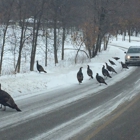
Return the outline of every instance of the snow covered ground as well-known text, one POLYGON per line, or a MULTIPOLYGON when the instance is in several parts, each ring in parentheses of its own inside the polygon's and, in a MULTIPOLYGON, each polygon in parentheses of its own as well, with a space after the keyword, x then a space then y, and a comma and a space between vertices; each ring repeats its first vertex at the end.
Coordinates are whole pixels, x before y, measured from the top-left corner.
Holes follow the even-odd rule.
MULTIPOLYGON (((6 91, 16 100, 24 99, 25 98, 36 95, 41 94, 45 96, 50 93, 52 94, 52 92, 48 92, 54 90, 53 95, 62 97, 62 99, 57 101, 55 98, 50 98, 53 100, 47 102, 47 106, 45 101, 45 105, 43 109, 37 108, 39 104, 35 103, 34 106, 29 106, 23 109, 25 110, 18 114, 11 112, 13 117, 8 119, 8 122, 4 117, 9 117, 7 112, 2 113, 1 122, 1 128, 12 124, 17 124, 29 119, 30 118, 53 110, 61 107, 76 100, 80 99, 94 92, 97 92, 121 80, 126 77, 135 70, 136 67, 131 67, 126 70, 122 70, 120 61, 124 62, 125 52, 129 46, 135 45, 139 45, 140 37, 133 37, 131 42, 126 41, 122 41, 122 36, 119 37, 117 42, 115 38, 110 40, 108 48, 106 51, 102 51, 94 58, 83 63, 74 64, 72 61, 75 54, 76 53, 72 54, 72 52, 68 52, 67 56, 69 61, 61 61, 57 66, 49 65, 46 68, 40 60, 38 64, 41 64, 48 73, 40 73, 35 69, 36 71, 17 74, 9 75, 5 75, 0 77, 0 82, 2 85, 2 89, 6 91), (97 82, 95 77, 98 72, 102 77, 102 72, 101 70, 106 61, 110 66, 109 59, 115 62, 116 64, 114 68, 119 74, 111 74, 113 78, 107 80, 108 85, 101 85, 97 82), (64 88, 72 86, 76 86, 88 85, 90 82, 90 87, 92 86, 91 83, 93 83, 93 87, 84 93, 83 89, 82 89, 73 95, 67 97, 64 93, 60 92, 64 88), (78 71, 81 66, 83 67, 84 80, 81 85, 79 85, 76 76, 78 71), (87 65, 89 65, 93 72, 94 79, 90 79, 87 74, 87 65), (111 57, 116 57, 114 56, 121 58, 117 61, 111 57), (54 89, 62 89, 56 93, 54 89)), ((35 140, 45 139, 54 140, 54 139, 61 140, 65 140, 73 136, 77 133, 88 127, 96 121, 100 120, 102 118, 113 111, 119 105, 130 99, 137 94, 137 89, 139 92, 140 86, 136 86, 138 87, 132 89, 128 94, 126 91, 113 98, 108 102, 103 103, 98 107, 85 113, 80 115, 73 119, 61 124, 54 128, 33 138, 35 140)), ((139 83, 140 81, 136 81, 136 85, 140 85, 139 83)), ((69 44, 66 48, 72 47, 69 44)))
MULTIPOLYGON (((131 37, 132 42, 129 42, 127 37, 126 36, 126 41, 122 41, 122 36, 118 36, 118 40, 115 39, 117 38, 110 39, 108 49, 105 51, 101 51, 96 57, 92 59, 87 62, 79 64, 70 63, 66 61, 59 62, 58 66, 54 66, 50 65, 46 67, 43 65, 41 61, 39 61, 39 64, 43 66, 47 73, 40 73, 35 69, 36 70, 32 72, 20 73, 22 74, 5 75, 0 77, 0 82, 2 86, 2 89, 6 91, 16 100, 43 93, 54 89, 75 85, 79 85, 76 76, 79 69, 82 65, 83 69, 84 79, 82 84, 90 80, 87 74, 87 64, 89 65, 93 72, 94 80, 93 78, 94 83, 98 84, 95 77, 97 72, 102 76, 102 71, 101 73, 102 66, 105 65, 105 61, 106 62, 110 65, 109 60, 108 62, 109 59, 115 62, 116 64, 117 65, 113 66, 114 68, 117 72, 121 72, 123 71, 120 62, 124 62, 124 55, 125 57, 124 51, 126 51, 129 46, 136 45, 140 45, 140 38, 138 37, 131 37), (116 61, 116 60, 111 57, 120 57, 120 59, 116 61)), ((132 67, 126 72, 128 73, 133 71, 134 67, 132 67)), ((70 53, 68 53, 69 57, 73 57, 73 56, 70 51, 70 53)), ((117 81, 113 79, 113 78, 110 80, 114 80, 115 83, 117 81)), ((72 47, 68 45, 66 48, 72 47)), ((102 85, 102 86, 107 87, 106 85, 102 85)))

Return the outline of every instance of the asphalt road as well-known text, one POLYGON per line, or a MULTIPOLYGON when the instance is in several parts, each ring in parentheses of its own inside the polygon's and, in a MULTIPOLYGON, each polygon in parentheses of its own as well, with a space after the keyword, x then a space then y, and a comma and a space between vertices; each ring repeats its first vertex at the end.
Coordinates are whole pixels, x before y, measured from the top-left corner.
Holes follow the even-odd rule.
POLYGON ((139 140, 140 138, 140 110, 139 112, 140 106, 140 94, 133 99, 133 100, 126 102, 125 103, 121 105, 115 110, 101 121, 98 122, 86 132, 80 134, 74 138, 72 139, 75 140, 139 140))
MULTIPOLYGON (((106 121, 104 124, 97 128, 96 133, 97 134, 90 139, 92 140, 127 140, 139 140, 140 138, 140 110, 139 112, 140 106, 140 96, 137 96, 134 100, 127 104, 126 104, 117 110, 110 120, 106 121)), ((95 135, 95 132, 94 133, 95 135)))
POLYGON ((47 140, 63 140, 67 139, 72 140, 89 140, 87 139, 96 140, 121 140, 125 139, 129 140, 130 132, 135 132, 135 136, 140 138, 139 131, 140 130, 138 118, 140 114, 138 109, 140 105, 138 107, 139 98, 135 98, 130 102, 128 101, 134 93, 138 93, 137 97, 139 97, 140 86, 139 76, 140 78, 140 72, 138 67, 135 72, 122 80, 113 85, 107 87, 102 89, 98 92, 95 91, 102 86, 98 86, 90 81, 82 85, 72 87, 55 91, 50 91, 49 97, 43 94, 29 98, 17 101, 17 104, 20 104, 20 107, 23 111, 20 113, 16 112, 8 108, 6 112, 0 111, 0 139, 3 140, 38 140, 42 139, 47 140), (120 106, 113 112, 114 107, 118 105, 123 101, 123 103, 126 98, 125 104, 120 106), (136 124, 137 126, 138 129, 136 129, 136 124))

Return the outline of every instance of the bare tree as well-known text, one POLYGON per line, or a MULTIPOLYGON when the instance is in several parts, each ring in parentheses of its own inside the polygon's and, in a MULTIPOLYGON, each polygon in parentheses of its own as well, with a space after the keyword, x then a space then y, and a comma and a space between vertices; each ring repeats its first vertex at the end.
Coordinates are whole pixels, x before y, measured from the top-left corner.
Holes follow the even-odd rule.
POLYGON ((32 4, 34 4, 30 6, 32 6, 31 11, 32 9, 33 21, 33 28, 32 37, 33 35, 32 42, 31 56, 30 63, 30 70, 32 71, 34 70, 34 66, 36 51, 37 44, 39 32, 40 27, 41 23, 41 20, 43 15, 45 3, 45 0, 39 0, 41 1, 35 0, 32 1, 32 0, 31 1, 32 4))
POLYGON ((9 24, 10 19, 11 17, 13 6, 14 0, 10 0, 7 2, 6 0, 6 2, 3 0, 1 0, 0 4, 1 14, 1 21, 0 21, 2 25, 3 28, 2 29, 3 34, 2 38, 3 36, 2 41, 1 51, 0 62, 0 75, 2 71, 2 64, 3 60, 4 50, 6 39, 6 35, 9 24))
POLYGON ((22 50, 24 46, 24 44, 27 38, 28 39, 29 37, 26 33, 28 25, 28 20, 27 22, 28 14, 29 10, 27 6, 28 3, 27 0, 23 1, 24 0, 19 0, 17 3, 17 8, 16 6, 17 10, 17 14, 18 13, 17 17, 19 20, 19 24, 21 29, 20 30, 20 35, 19 39, 20 37, 19 44, 19 48, 18 57, 15 69, 16 70, 14 71, 19 73, 20 71, 21 62, 22 50))

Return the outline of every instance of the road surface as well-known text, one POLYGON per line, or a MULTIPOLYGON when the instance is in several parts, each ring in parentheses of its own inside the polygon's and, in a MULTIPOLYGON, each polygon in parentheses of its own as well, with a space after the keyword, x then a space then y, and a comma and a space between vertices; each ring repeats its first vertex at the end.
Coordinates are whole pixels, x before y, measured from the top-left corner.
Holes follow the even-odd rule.
POLYGON ((115 110, 101 121, 95 123, 97 124, 93 126, 93 127, 86 131, 82 133, 81 133, 73 138, 71 139, 76 140, 139 140, 140 138, 140 110, 139 112, 140 106, 140 95, 138 95, 132 100, 121 105, 115 110))
MULTIPOLYGON (((102 127, 101 123, 106 123, 105 120, 108 122, 108 118, 111 120, 113 116, 110 115, 118 109, 118 113, 121 105, 125 104, 129 105, 129 101, 133 101, 137 95, 139 96, 140 87, 140 83, 139 79, 140 75, 140 71, 138 67, 133 73, 122 80, 118 81, 116 84, 112 84, 111 79, 106 80, 109 86, 104 85, 100 86, 97 83, 95 79, 93 81, 89 80, 89 82, 78 85, 78 84, 72 87, 60 89, 50 91, 49 90, 50 94, 43 94, 20 100, 15 101, 23 111, 20 113, 15 111, 8 108, 6 112, 0 111, 0 140, 38 140, 42 139, 47 140, 72 140, 77 139, 82 140, 81 137, 85 139, 91 139, 96 137, 98 139, 103 140, 102 136, 105 137, 105 133, 98 138, 98 133, 104 133, 108 132, 108 137, 107 135, 105 140, 110 138, 109 132, 109 128, 105 130, 99 127, 107 128, 103 125, 102 127), (97 135, 93 135, 94 132, 97 135)), ((105 126, 111 125, 115 129, 115 121, 117 121, 118 117, 114 117, 117 119, 113 119, 112 123, 107 123, 105 126)), ((112 77, 117 79, 119 74, 117 75, 114 74, 112 77)), ((122 72, 122 78, 125 73, 126 72, 122 72)), ((125 130, 122 132, 127 133, 125 130)))

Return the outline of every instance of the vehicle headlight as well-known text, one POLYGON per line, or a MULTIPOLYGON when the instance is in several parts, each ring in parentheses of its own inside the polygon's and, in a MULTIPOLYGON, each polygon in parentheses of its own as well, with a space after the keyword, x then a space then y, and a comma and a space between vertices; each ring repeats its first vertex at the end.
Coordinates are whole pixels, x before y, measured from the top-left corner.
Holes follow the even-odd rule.
POLYGON ((130 59, 130 56, 128 55, 125 57, 128 59, 130 59))

